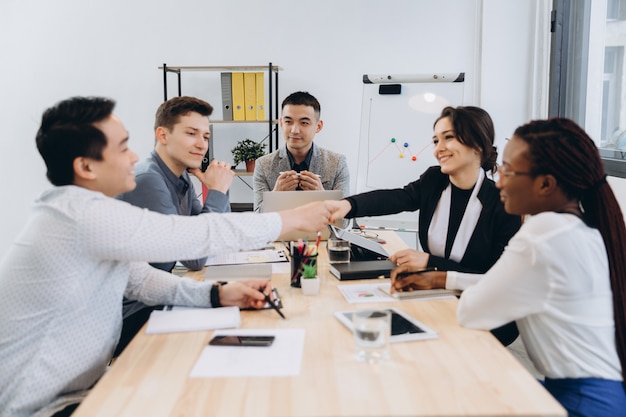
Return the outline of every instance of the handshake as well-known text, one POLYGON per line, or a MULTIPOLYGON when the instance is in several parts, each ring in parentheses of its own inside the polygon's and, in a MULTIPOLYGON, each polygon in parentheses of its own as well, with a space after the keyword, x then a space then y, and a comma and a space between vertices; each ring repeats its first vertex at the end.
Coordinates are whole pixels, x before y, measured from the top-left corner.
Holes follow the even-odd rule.
POLYGON ((278 212, 282 221, 281 238, 286 235, 295 231, 316 233, 335 221, 344 217, 347 211, 342 210, 341 202, 349 203, 345 200, 326 200, 306 204, 295 208, 278 212))
POLYGON ((281 238, 287 234, 296 231, 313 232, 317 232, 328 226, 328 224, 333 223, 337 220, 343 219, 347 213, 351 210, 351 203, 347 200, 327 200, 319 202, 314 202, 292 209, 278 212, 282 220, 281 238))

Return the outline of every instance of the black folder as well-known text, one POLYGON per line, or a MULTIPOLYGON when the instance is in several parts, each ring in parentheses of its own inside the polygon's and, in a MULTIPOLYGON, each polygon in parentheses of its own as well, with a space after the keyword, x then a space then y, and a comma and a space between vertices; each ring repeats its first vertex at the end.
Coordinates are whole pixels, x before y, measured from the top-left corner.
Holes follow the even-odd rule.
POLYGON ((352 261, 348 263, 340 263, 330 264, 329 268, 332 275, 341 281, 363 279, 375 279, 381 277, 388 278, 392 269, 397 266, 389 260, 369 260, 367 261, 352 261))

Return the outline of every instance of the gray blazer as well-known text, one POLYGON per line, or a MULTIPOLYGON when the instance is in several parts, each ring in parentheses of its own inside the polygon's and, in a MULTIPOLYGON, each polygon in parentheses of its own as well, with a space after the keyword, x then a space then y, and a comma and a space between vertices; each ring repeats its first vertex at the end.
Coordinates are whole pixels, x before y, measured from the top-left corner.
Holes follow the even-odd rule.
MULTIPOLYGON (((350 180, 346 157, 341 154, 327 150, 316 145, 313 149, 309 171, 320 175, 323 186, 325 190, 342 190, 345 197, 350 195, 350 180)), ((280 172, 292 170, 287 153, 286 146, 283 146, 275 151, 256 160, 255 168, 253 176, 254 202, 254 211, 261 211, 263 203, 263 191, 272 191, 280 172)))

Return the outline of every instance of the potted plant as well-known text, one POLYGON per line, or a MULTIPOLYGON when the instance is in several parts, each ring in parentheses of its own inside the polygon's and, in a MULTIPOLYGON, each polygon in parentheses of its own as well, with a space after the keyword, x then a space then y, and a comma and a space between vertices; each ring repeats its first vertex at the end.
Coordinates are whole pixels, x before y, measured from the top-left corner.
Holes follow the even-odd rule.
POLYGON ((319 293, 320 285, 320 279, 317 273, 317 268, 315 263, 308 263, 303 265, 303 268, 301 280, 301 285, 302 291, 304 295, 314 295, 319 293))
POLYGON ((251 172, 254 170, 254 161, 265 154, 265 148, 267 145, 263 143, 259 143, 247 138, 246 139, 239 141, 231 151, 233 155, 235 167, 242 162, 246 162, 246 171, 251 172))

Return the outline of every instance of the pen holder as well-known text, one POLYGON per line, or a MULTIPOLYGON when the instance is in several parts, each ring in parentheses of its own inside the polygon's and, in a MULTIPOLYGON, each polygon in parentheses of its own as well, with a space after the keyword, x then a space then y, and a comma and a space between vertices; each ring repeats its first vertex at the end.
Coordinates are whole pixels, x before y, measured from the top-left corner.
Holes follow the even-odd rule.
POLYGON ((309 265, 315 267, 315 274, 317 274, 317 249, 315 245, 298 244, 297 242, 290 242, 291 268, 291 286, 299 288, 301 287, 301 278, 304 271, 304 265, 309 265))

